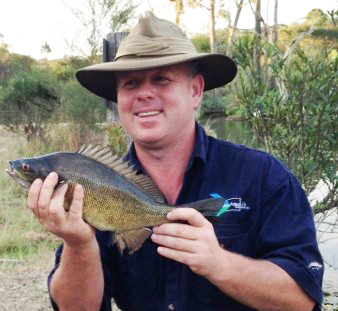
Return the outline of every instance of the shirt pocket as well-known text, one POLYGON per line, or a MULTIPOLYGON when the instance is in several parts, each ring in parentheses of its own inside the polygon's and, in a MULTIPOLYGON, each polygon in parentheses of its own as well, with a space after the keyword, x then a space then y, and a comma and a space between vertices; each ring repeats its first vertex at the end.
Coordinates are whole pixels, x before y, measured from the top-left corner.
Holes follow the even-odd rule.
MULTIPOLYGON (((239 221, 234 214, 234 217, 229 217, 225 220, 231 222, 227 224, 224 220, 219 224, 213 224, 216 236, 221 246, 228 251, 252 257, 253 251, 253 245, 251 225, 239 221)), ((195 276, 193 286, 196 293, 195 295, 198 302, 198 307, 196 310, 206 311, 204 310, 244 310, 252 310, 252 309, 245 307, 231 298, 221 291, 209 281, 203 277, 199 276, 195 276)))
POLYGON ((229 224, 223 223, 221 224, 215 224, 214 229, 216 236, 222 248, 232 252, 238 253, 247 256, 253 256, 253 248, 251 226, 248 224, 229 224))

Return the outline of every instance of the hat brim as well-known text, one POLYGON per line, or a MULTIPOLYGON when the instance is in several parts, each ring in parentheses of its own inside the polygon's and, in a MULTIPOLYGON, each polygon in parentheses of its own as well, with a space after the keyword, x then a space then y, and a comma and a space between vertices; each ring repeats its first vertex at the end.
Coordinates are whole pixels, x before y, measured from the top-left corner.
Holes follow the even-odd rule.
POLYGON ((189 54, 183 54, 158 57, 135 57, 127 59, 118 59, 118 61, 101 63, 85 67, 76 72, 76 77, 81 84, 90 91, 99 96, 117 102, 117 97, 115 72, 128 71, 142 70, 178 64, 189 61, 195 60, 199 59, 199 69, 204 78, 205 82, 204 92, 224 85, 233 80, 236 75, 237 71, 236 65, 232 59, 222 54, 198 53, 193 53, 189 54))

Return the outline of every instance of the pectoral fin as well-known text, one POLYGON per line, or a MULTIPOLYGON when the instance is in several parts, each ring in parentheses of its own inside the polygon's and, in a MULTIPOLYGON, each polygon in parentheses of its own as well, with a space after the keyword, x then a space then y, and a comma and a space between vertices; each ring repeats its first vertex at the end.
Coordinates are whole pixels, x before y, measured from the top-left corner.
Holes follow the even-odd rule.
POLYGON ((113 239, 113 244, 116 243, 121 254, 122 254, 126 246, 129 250, 128 254, 129 252, 130 256, 132 254, 139 249, 147 238, 149 238, 152 232, 150 229, 146 228, 142 228, 138 229, 130 230, 119 232, 115 232, 114 241, 113 239))

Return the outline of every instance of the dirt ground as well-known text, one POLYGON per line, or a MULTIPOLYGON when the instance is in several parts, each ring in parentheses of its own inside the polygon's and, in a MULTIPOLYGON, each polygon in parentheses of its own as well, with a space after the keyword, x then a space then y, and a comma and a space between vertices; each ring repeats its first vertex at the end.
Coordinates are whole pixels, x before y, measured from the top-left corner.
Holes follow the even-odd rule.
MULTIPOLYGON (((26 267, 25 269, 21 269, 18 271, 7 271, 9 272, 0 271, 0 311, 52 311, 50 304, 46 283, 48 272, 49 271, 44 269, 41 271, 26 267)), ((322 311, 333 311, 338 310, 337 301, 338 294, 336 291, 334 297, 325 297, 326 303, 323 307, 322 311)), ((113 306, 113 311, 118 311, 118 308, 113 306)))
MULTIPOLYGON (((27 262, 18 260, 18 261, 0 261, 0 311, 52 311, 47 288, 47 277, 49 272, 53 266, 54 256, 53 251, 49 254, 45 254, 44 258, 34 261, 34 260, 27 262)), ((113 311, 119 311, 119 310, 112 302, 113 311)))
POLYGON ((49 311, 53 309, 50 306, 46 283, 47 271, 26 271, 19 273, 0 273, 0 310, 5 311, 49 311))
POLYGON ((47 288, 47 276, 49 271, 53 265, 53 260, 54 256, 52 252, 51 254, 44 254, 44 258, 34 259, 28 262, 24 260, 12 260, 0 259, 0 310, 3 311, 52 311, 51 310, 47 288))

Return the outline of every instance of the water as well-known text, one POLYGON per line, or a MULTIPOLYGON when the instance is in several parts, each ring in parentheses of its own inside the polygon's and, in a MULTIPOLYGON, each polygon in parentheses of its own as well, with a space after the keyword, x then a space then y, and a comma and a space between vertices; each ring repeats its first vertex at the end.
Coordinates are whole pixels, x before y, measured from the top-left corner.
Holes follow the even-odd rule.
POLYGON ((241 121, 227 120, 222 117, 216 117, 218 118, 206 119, 201 120, 202 125, 209 124, 212 130, 216 132, 218 138, 230 141, 234 143, 247 145, 248 146, 252 146, 254 142, 253 138, 248 121, 241 121))
MULTIPOLYGON (((323 289, 325 292, 330 293, 330 296, 325 297, 325 302, 338 307, 338 232, 335 233, 330 233, 318 234, 319 246, 324 261, 325 267, 323 289)), ((242 144, 249 146, 253 146, 254 144, 253 136, 250 130, 250 127, 248 121, 239 121, 227 120, 224 118, 215 118, 207 120, 202 120, 201 124, 209 123, 211 129, 215 131, 218 138, 230 141, 235 143, 242 144)), ((317 229, 321 231, 329 231, 327 227, 324 228, 325 224, 317 224, 317 229)), ((323 195, 321 192, 320 196, 317 192, 310 195, 312 200, 318 198, 323 195)), ((335 215, 334 219, 330 218, 330 223, 337 224, 337 215, 335 215)), ((318 216, 315 219, 321 221, 318 216)), ((322 221, 327 221, 327 219, 322 219, 322 221)), ((331 225, 331 230, 334 226, 331 225)))

